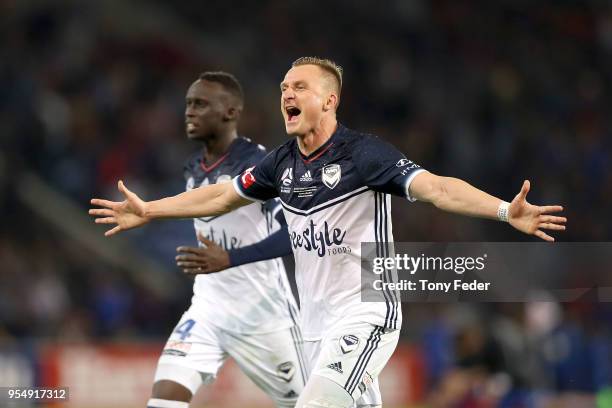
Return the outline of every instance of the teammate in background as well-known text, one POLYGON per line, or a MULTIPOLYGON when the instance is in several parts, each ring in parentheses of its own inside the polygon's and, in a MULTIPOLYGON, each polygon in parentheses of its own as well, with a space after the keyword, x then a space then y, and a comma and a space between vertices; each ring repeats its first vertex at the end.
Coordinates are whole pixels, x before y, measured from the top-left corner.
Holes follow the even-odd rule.
MULTIPOLYGON (((389 244, 393 242, 390 214, 390 194, 431 203, 442 210, 465 215, 505 221, 518 230, 548 241, 554 241, 544 230, 564 230, 566 218, 549 215, 562 210, 561 206, 535 206, 525 200, 530 187, 527 180, 511 203, 504 202, 458 179, 438 176, 424 170, 390 145, 373 136, 351 130, 338 123, 336 117, 342 83, 342 70, 332 61, 305 56, 294 62, 282 81, 280 105, 287 133, 295 137, 268 154, 256 167, 248 169, 231 184, 219 184, 155 201, 145 202, 119 182, 118 187, 126 199, 120 203, 94 198, 92 204, 103 208, 89 210, 99 224, 117 224, 106 232, 106 236, 143 225, 156 218, 181 218, 219 215, 255 201, 280 197, 288 224, 296 263, 296 279, 301 303, 302 327, 310 376, 296 407, 349 407, 355 403, 359 406, 377 407, 382 405, 377 378, 397 345, 401 323, 401 309, 394 292, 384 293, 386 301, 379 303, 361 303, 360 298, 361 269, 360 242, 377 242, 377 256, 389 256, 389 244)), ((391 275, 386 272, 380 276, 391 280, 391 275)))
MULTIPOLYGON (((262 203, 253 203, 229 214, 193 219, 198 240, 204 245, 221 246, 233 256, 228 261, 233 267, 219 274, 196 276, 194 284, 194 293, 191 306, 183 315, 165 345, 157 367, 151 398, 146 405, 151 408, 186 408, 199 387, 214 380, 220 367, 229 356, 234 358, 241 370, 272 398, 278 407, 293 407, 304 385, 306 374, 304 365, 301 334, 296 322, 298 316, 297 307, 289 287, 282 261, 277 259, 240 266, 258 259, 258 245, 268 246, 285 255, 290 249, 286 226, 278 200, 269 200, 262 203)), ((265 148, 237 135, 237 125, 243 106, 243 96, 240 84, 231 74, 220 72, 204 72, 190 87, 186 96, 185 124, 188 139, 204 143, 204 148, 192 157, 185 166, 186 190, 197 190, 200 186, 215 185, 227 182, 261 160, 265 155, 265 148)), ((177 262, 186 271, 193 269, 192 256, 199 248, 180 247, 177 262)))

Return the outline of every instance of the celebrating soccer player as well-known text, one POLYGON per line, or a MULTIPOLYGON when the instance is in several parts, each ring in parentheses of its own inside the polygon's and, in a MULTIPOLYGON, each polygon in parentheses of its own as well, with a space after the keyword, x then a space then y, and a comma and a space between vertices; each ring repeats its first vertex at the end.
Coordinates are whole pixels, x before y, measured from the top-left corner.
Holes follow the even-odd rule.
POLYGON ((530 187, 527 180, 510 204, 473 187, 462 180, 434 175, 409 160, 392 146, 373 136, 359 133, 338 123, 336 117, 342 86, 342 70, 332 61, 306 56, 295 61, 281 83, 280 106, 288 135, 296 136, 270 153, 256 166, 248 169, 231 184, 217 184, 155 201, 145 202, 119 182, 119 188, 126 198, 122 202, 94 199, 91 203, 104 208, 90 210, 90 214, 97 216, 96 223, 116 225, 106 232, 107 236, 145 224, 154 219, 216 216, 252 202, 280 198, 288 224, 296 265, 296 277, 301 303, 301 322, 310 376, 296 407, 348 407, 352 405, 374 407, 383 405, 376 380, 397 345, 401 320, 401 309, 394 292, 385 293, 385 303, 361 303, 360 298, 361 275, 360 242, 377 242, 379 256, 388 256, 388 244, 393 242, 389 194, 432 203, 438 208, 455 213, 505 221, 520 231, 550 241, 554 240, 544 230, 564 230, 565 218, 549 214, 563 210, 560 206, 535 206, 525 200, 530 187))
MULTIPOLYGON (((194 224, 198 240, 211 248, 223 248, 222 254, 226 259, 217 263, 211 253, 202 263, 202 247, 180 247, 176 262, 188 274, 204 267, 208 270, 216 265, 229 269, 222 274, 196 276, 191 307, 184 313, 163 349, 156 372, 152 395, 146 406, 153 408, 187 408, 192 397, 200 386, 213 381, 220 367, 229 356, 234 358, 241 370, 275 401, 277 407, 293 407, 306 381, 306 369, 303 363, 302 337, 297 322, 297 306, 289 287, 282 261, 274 258, 290 251, 286 224, 277 199, 260 203, 252 203, 227 215, 195 218, 194 224), (262 246, 267 247, 266 258, 272 260, 241 265, 261 258, 258 249, 262 246)), ((265 155, 265 148, 237 135, 237 125, 243 106, 243 95, 240 84, 231 74, 220 72, 205 72, 190 87, 186 96, 185 123, 188 138, 203 143, 204 147, 191 158, 185 167, 186 189, 190 191, 205 186, 229 182, 247 168, 259 162, 265 155)))

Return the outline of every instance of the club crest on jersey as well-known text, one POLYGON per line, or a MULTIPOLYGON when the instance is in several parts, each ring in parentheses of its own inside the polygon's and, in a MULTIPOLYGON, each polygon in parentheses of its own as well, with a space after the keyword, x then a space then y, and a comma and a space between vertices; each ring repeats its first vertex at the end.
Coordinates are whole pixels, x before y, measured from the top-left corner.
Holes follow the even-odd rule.
POLYGON ((282 184, 285 186, 288 186, 292 184, 293 180, 293 168, 286 168, 283 173, 281 177, 282 184))
POLYGON ((341 178, 341 169, 340 165, 336 164, 331 164, 322 168, 322 181, 328 188, 333 189, 337 186, 341 178))
POLYGON ((357 348, 359 343, 359 339, 357 336, 353 335, 345 335, 340 338, 340 347, 343 353, 345 354, 349 353, 353 351, 357 348))
POLYGON ((295 371, 295 366, 292 361, 288 361, 283 363, 282 363, 277 366, 277 373, 284 381, 289 382, 290 382, 294 375, 295 371))

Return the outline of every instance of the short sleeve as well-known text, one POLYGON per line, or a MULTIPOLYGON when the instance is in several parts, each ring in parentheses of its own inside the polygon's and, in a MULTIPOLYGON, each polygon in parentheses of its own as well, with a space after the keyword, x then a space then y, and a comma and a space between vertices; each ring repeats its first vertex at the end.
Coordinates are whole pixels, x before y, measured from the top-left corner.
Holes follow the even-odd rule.
POLYGON ((353 159, 357 170, 364 183, 375 191, 386 193, 406 198, 411 201, 417 200, 410 196, 409 191, 410 184, 416 175, 424 171, 419 165, 408 159, 398 150, 394 146, 375 137, 368 136, 363 138, 360 142, 356 144, 353 159))
POLYGON ((265 201, 279 196, 275 184, 275 152, 273 151, 264 157, 260 163, 245 170, 241 175, 234 178, 233 183, 235 189, 238 194, 244 198, 254 201, 265 201))

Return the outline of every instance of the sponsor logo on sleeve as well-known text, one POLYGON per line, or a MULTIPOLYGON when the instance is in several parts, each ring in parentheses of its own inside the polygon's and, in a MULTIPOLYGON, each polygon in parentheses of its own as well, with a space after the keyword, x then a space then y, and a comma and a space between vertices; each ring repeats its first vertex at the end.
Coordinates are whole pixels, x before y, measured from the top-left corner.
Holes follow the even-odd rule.
POLYGON ((253 174, 252 175, 252 170, 256 167, 254 166, 249 168, 242 174, 241 178, 241 182, 244 189, 248 189, 256 180, 253 174))
POLYGON ((396 164, 396 167, 402 167, 407 166, 413 162, 405 158, 401 158, 396 164))
POLYGON ((412 161, 405 158, 401 158, 396 164, 396 167, 401 168, 402 168, 401 174, 403 175, 407 175, 412 169, 419 168, 420 166, 412 161))

